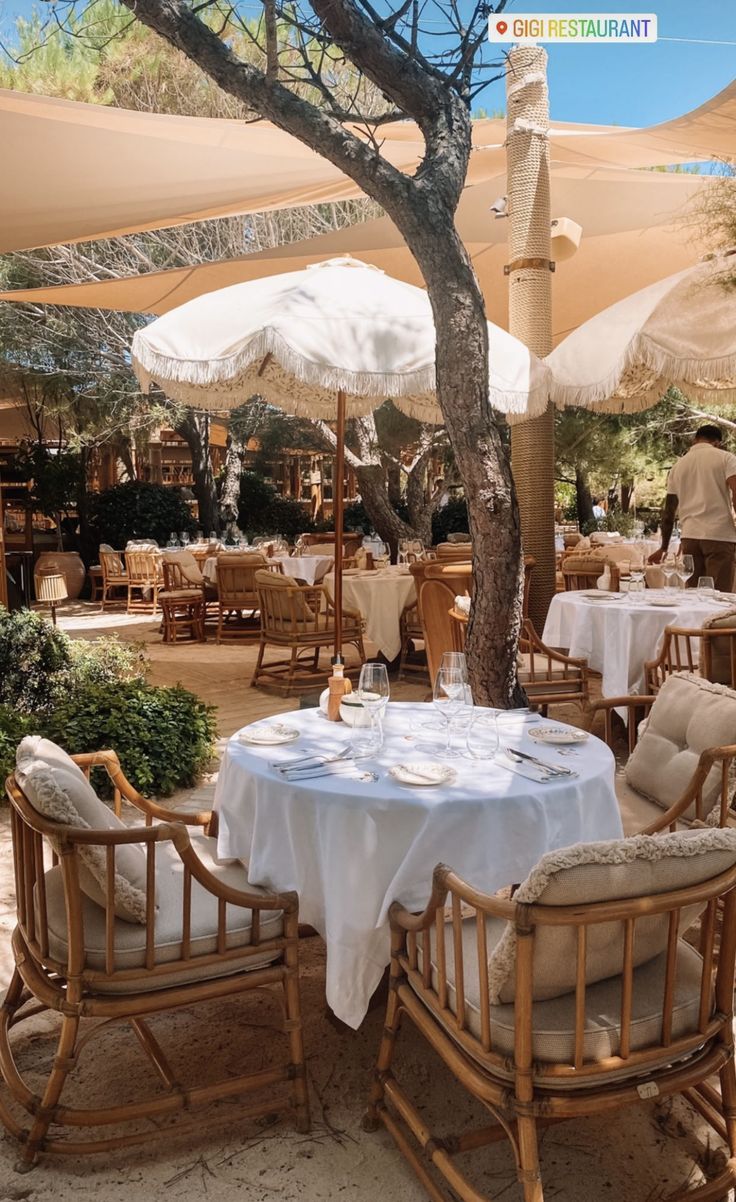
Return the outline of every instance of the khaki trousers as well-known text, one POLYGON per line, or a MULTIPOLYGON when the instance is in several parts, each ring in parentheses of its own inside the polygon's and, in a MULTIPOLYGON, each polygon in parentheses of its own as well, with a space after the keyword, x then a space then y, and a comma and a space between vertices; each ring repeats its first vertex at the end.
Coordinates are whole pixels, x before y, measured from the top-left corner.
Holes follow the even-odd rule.
POLYGON ((700 576, 712 576, 716 590, 727 592, 733 591, 734 564, 736 553, 736 543, 714 540, 682 538, 680 548, 680 553, 693 555, 694 572, 688 583, 688 587, 696 587, 700 576))

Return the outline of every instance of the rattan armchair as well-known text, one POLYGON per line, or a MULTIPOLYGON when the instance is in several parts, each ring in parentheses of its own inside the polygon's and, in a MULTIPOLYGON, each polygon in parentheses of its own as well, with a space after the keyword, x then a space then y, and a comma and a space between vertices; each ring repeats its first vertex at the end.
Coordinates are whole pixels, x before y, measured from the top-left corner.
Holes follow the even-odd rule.
POLYGON ((610 573, 611 587, 613 591, 618 590, 620 582, 620 573, 618 565, 601 557, 574 555, 563 557, 560 568, 566 591, 594 588, 607 567, 610 573))
POLYGON ((598 700, 587 707, 590 726, 603 717, 603 738, 612 749, 617 749, 613 715, 625 711, 629 758, 616 775, 615 785, 626 833, 656 834, 706 822, 726 827, 734 821, 733 775, 736 758, 736 692, 689 673, 669 675, 656 695, 636 695, 598 700))
POLYGON ((237 1112, 250 1117, 287 1107, 293 1112, 299 1131, 309 1128, 298 980, 298 897, 293 893, 268 892, 251 886, 242 865, 217 863, 212 814, 176 813, 143 798, 127 781, 112 750, 70 757, 44 740, 36 760, 46 774, 65 781, 66 801, 79 789, 102 809, 99 825, 70 824, 46 816, 28 797, 41 785, 33 767, 8 778, 18 916, 12 939, 15 968, 0 1016, 0 1117, 7 1131, 22 1143, 22 1164, 29 1168, 39 1153, 81 1154, 127 1146, 145 1139, 169 1138, 170 1128, 160 1122, 179 1111, 189 1111, 192 1119, 175 1129, 199 1132, 207 1116, 199 1113, 208 1103, 261 1091, 261 1100, 237 1112), (289 1062, 276 1067, 228 1065, 220 1080, 187 1079, 186 1063, 173 1031, 175 1061, 171 1062, 147 1023, 149 1016, 266 989, 282 1004, 289 1062), (125 1081, 122 1100, 106 1106, 77 1097, 68 1105, 64 1090, 80 1059, 98 1055, 104 1074, 104 1051, 95 1042, 118 1021, 129 1025, 154 1068, 151 1096, 132 1100, 125 1081), (61 1018, 56 1053, 44 1082, 35 1059, 27 1083, 20 1062, 25 1057, 21 1023, 41 1011, 56 1011, 61 1018), (123 799, 141 813, 140 824, 129 827, 117 822, 83 779, 97 766, 106 771, 115 789, 116 811, 123 799), (142 863, 136 894, 127 895, 120 884, 132 854, 142 863), (136 897, 137 913, 120 917, 121 898, 136 897), (94 1129, 111 1125, 118 1130, 94 1139, 78 1128, 94 1129), (90 856, 96 856, 96 892, 90 890, 90 856), (133 1122, 137 1130, 120 1133, 119 1126, 133 1122))
POLYGON ((160 552, 151 549, 147 550, 126 550, 127 590, 128 590, 127 613, 142 612, 156 614, 158 606, 158 595, 163 586, 163 578, 160 552))
MULTIPOLYGON (((259 653, 250 685, 277 684, 285 695, 324 680, 327 670, 318 668, 321 649, 332 645, 335 637, 334 608, 330 595, 325 586, 297 585, 292 578, 261 570, 255 576, 261 620, 259 653), (265 663, 265 652, 270 645, 290 652, 288 657, 265 663)), ((363 639, 363 619, 359 612, 343 608, 343 645, 355 645, 362 665, 365 659, 363 639)))
MULTIPOLYGON (((606 844, 583 844, 547 854, 510 901, 472 888, 443 865, 435 870, 430 901, 419 916, 394 903, 390 912, 392 947, 388 1002, 365 1129, 385 1126, 433 1202, 490 1202, 492 1197, 467 1178, 468 1153, 508 1138, 516 1163, 519 1194, 528 1202, 544 1202, 545 1194, 539 1155, 539 1131, 551 1123, 602 1114, 614 1119, 617 1110, 680 1093, 728 1146, 714 1177, 698 1181, 697 1165, 671 1201, 724 1199, 736 1182, 736 1083, 733 1054, 733 983, 736 954, 736 831, 712 830, 690 834, 624 840, 606 844), (398 1053, 408 1021, 492 1121, 459 1131, 448 1108, 441 1133, 432 1129, 421 1099, 413 1100, 402 1081, 398 1053), (701 919, 699 952, 680 937, 686 928, 701 919), (723 905, 722 940, 717 956, 717 906, 723 905), (708 1079, 719 1076, 720 1093, 708 1079)), ((630 1180, 622 1179, 611 1196, 630 1196, 630 1180)))
MULTIPOLYGON (((101 547, 99 553, 102 576, 102 592, 101 607, 103 612, 112 601, 117 600, 111 595, 117 590, 123 590, 127 592, 128 582, 123 553, 119 551, 103 549, 101 547)), ((119 604, 123 602, 123 597, 117 599, 119 604)))
POLYGON ((239 554, 229 553, 218 555, 216 568, 217 574, 218 620, 216 639, 218 643, 230 640, 240 640, 255 641, 259 636, 258 610, 260 605, 256 583, 256 572, 263 570, 269 571, 266 558, 259 552, 244 552, 239 554))
POLYGON ((736 688, 736 614, 730 612, 713 618, 701 627, 693 628, 670 626, 665 629, 661 649, 656 659, 645 662, 645 685, 647 693, 655 694, 670 674, 682 671, 699 671, 702 676, 709 680, 736 688))

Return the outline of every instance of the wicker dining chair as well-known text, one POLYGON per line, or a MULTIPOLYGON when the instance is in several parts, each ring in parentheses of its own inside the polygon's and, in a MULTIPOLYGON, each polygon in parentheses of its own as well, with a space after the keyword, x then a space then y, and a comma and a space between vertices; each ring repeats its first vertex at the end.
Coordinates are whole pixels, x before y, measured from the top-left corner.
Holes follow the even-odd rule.
MULTIPOLYGON (((173 812, 142 797, 128 782, 113 751, 70 756, 52 743, 34 736, 20 745, 15 773, 8 780, 18 916, 12 940, 15 967, 0 1015, 0 1119, 11 1136, 20 1140, 22 1161, 28 1168, 40 1153, 86 1154, 125 1146, 147 1139, 170 1139, 166 1116, 187 1110, 192 1121, 175 1129, 199 1132, 205 1118, 200 1109, 213 1102, 261 1090, 261 1101, 237 1112, 250 1117, 289 1107, 301 1132, 310 1128, 299 998, 298 896, 252 887, 241 863, 218 863, 213 814, 173 812), (195 1073, 189 1073, 176 1030, 170 1032, 175 1060, 170 1060, 159 1042, 161 1019, 154 1036, 148 1017, 267 989, 282 1006, 289 1062, 273 1067, 228 1064, 219 1080, 201 1079, 207 1056, 197 1057, 195 1073), (154 1069, 151 1095, 131 1099, 128 1080, 122 1082, 122 1100, 102 1105, 98 1094, 85 1107, 83 1095, 65 1099, 65 1088, 79 1061, 95 1055, 96 1042, 115 1023, 129 1024, 154 1069), (29 1046, 17 1033, 22 1022, 40 1011, 57 1012, 60 1022, 56 1052, 44 1081, 35 1047, 26 1078, 21 1065, 29 1046), (141 814, 137 825, 127 826, 97 797, 88 778, 95 767, 104 769, 115 792, 115 810, 125 801, 141 814), (119 1130, 93 1138, 78 1129, 111 1126, 119 1130), (119 1126, 133 1121, 138 1129, 120 1133, 119 1126), (19 1121, 18 1108, 30 1117, 19 1121)), ((104 1078, 107 1068, 102 1047, 96 1054, 104 1078)), ((216 1017, 207 1037, 217 1042, 216 1017)))
MULTIPOLYGON (((335 610, 330 594, 323 585, 313 586, 296 584, 292 578, 260 569, 255 576, 261 620, 259 650, 251 685, 277 684, 285 695, 324 680, 326 670, 319 667, 320 650, 333 645, 335 634, 335 610), (265 652, 270 645, 290 652, 288 657, 264 663, 265 652)), ((343 644, 356 646, 361 664, 366 660, 363 638, 363 619, 359 612, 343 608, 343 644)))
POLYGON ((661 649, 656 659, 645 662, 645 687, 648 694, 655 694, 670 673, 682 671, 698 672, 707 679, 736 689, 736 611, 729 611, 708 619, 701 627, 693 628, 669 626, 665 629, 661 649))
POLYGON ((260 552, 218 554, 216 570, 217 574, 218 620, 216 639, 218 643, 230 640, 254 641, 259 638, 260 626, 257 615, 260 607, 255 573, 262 570, 269 571, 267 560, 260 552))
POLYGON ((160 552, 153 550, 126 550, 127 588, 128 592, 127 613, 142 612, 156 614, 158 607, 158 594, 163 586, 163 578, 160 552))
MULTIPOLYGON (((100 547, 99 554, 102 577, 102 590, 101 607, 104 612, 107 605, 116 600, 112 595, 115 590, 125 590, 127 596, 128 581, 123 552, 100 547)), ((119 604, 123 603, 124 597, 117 598, 119 604)))
POLYGON ((598 580, 604 573, 607 566, 609 570, 612 591, 618 590, 620 582, 620 573, 617 564, 600 557, 576 555, 571 555, 562 559, 560 570, 563 578, 565 591, 595 588, 598 580))
POLYGON ((736 755, 736 691, 689 672, 668 675, 656 695, 639 695, 602 699, 590 704, 588 714, 591 726, 602 715, 604 739, 613 750, 616 746, 613 718, 616 711, 626 711, 629 755, 624 767, 616 772, 615 785, 625 832, 649 834, 705 822, 724 826, 734 821, 734 775, 736 755))
MULTIPOLYGON (((733 1046, 733 983, 736 964, 736 831, 717 829, 572 846, 546 854, 509 900, 471 887, 442 864, 435 869, 429 903, 420 915, 395 902, 390 911, 392 949, 388 1001, 365 1128, 386 1127, 433 1202, 481 1202, 492 1197, 468 1179, 465 1154, 508 1138, 524 1202, 544 1202, 545 1193, 539 1155, 539 1132, 549 1124, 603 1113, 611 1123, 616 1111, 680 1093, 728 1147, 714 1174, 690 1187, 698 1164, 670 1201, 725 1199, 736 1182, 736 1081, 733 1046), (459 1131, 456 1127, 461 1110, 447 1106, 441 1131, 433 1129, 422 1102, 409 1096, 396 1061, 408 1021, 492 1121, 459 1131), (701 923, 698 951, 681 936, 697 922, 701 923), (720 1093, 709 1079, 719 1076, 720 1093)), ((623 1197, 631 1178, 612 1188, 612 1196, 623 1197)))
POLYGON ((203 565, 189 548, 165 552, 162 558, 162 568, 164 588, 174 590, 196 588, 201 591, 205 605, 216 604, 218 595, 216 584, 208 581, 204 576, 202 569, 203 565))

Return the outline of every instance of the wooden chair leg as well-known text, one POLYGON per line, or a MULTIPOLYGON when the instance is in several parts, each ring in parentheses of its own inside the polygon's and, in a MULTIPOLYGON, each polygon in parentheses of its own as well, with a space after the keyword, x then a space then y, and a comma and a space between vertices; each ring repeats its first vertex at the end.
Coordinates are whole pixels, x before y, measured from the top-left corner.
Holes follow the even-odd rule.
POLYGON ((52 1069, 40 1104, 23 1150, 23 1164, 29 1168, 34 1164, 36 1157, 41 1149, 68 1074, 74 1063, 74 1053, 79 1024, 79 1017, 65 1015, 62 1019, 62 1026, 52 1069))
POLYGON ((390 1072, 401 1023, 401 1013, 396 986, 401 970, 396 971, 392 963, 385 1023, 383 1030, 367 1109, 363 1117, 362 1126, 365 1131, 371 1132, 377 1130, 380 1123, 378 1112, 384 1105, 384 1079, 390 1072))
POLYGON ((299 981, 298 948, 298 923, 294 920, 294 940, 285 952, 286 974, 283 981, 284 989, 284 1006, 291 1057, 291 1066, 294 1073, 291 1092, 296 1121, 296 1130, 301 1133, 308 1133, 311 1128, 311 1123, 306 1076, 306 1067, 302 1026, 299 981))
POLYGON ((517 1121, 519 1153, 519 1161, 518 1176, 523 1189, 524 1202, 544 1202, 544 1196, 539 1161, 536 1122, 535 1118, 530 1116, 524 1117, 520 1116, 517 1121))
POLYGON ((259 676, 262 668, 266 644, 264 639, 261 636, 258 655, 252 678, 250 683, 251 687, 255 687, 258 683, 259 676))

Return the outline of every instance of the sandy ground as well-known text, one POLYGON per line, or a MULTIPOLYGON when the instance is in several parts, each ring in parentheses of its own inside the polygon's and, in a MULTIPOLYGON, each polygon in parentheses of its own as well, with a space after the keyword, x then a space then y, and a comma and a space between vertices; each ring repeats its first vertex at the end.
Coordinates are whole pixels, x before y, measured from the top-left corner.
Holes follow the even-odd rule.
MULTIPOLYGON (((302 991, 313 1124, 311 1135, 297 1135, 279 1115, 256 1121, 239 1121, 231 1104, 199 1114, 195 1135, 177 1136, 175 1126, 160 1122, 154 1142, 129 1151, 77 1159, 44 1159, 27 1175, 15 1172, 16 1145, 7 1135, 0 1143, 0 1202, 130 1202, 130 1198, 229 1202, 424 1202, 426 1195, 386 1133, 365 1134, 360 1124, 383 1021, 381 1006, 370 1012, 358 1033, 336 1027, 328 1020, 324 1000, 324 951, 319 937, 302 942, 302 991)), ((542 1140, 542 1166, 546 1201, 658 1202, 687 1180, 711 1172, 720 1155, 718 1141, 682 1101, 643 1104, 628 1112, 548 1128, 542 1140)), ((243 1001, 212 1004, 158 1017, 152 1025, 185 1080, 199 1080, 218 1067, 235 1071, 245 1062, 259 1069, 285 1055, 276 1009, 269 997, 259 994, 243 1001)), ((117 1026, 86 1047, 66 1099, 101 1104, 132 1097, 148 1077, 147 1064, 131 1031, 117 1026)), ((487 1121, 407 1023, 397 1046, 397 1071, 443 1133, 487 1121)), ((477 1188, 493 1202, 522 1202, 509 1149, 502 1143, 473 1154, 471 1171, 477 1188)), ((15 910, 7 807, 0 814, 0 990, 12 972, 9 941, 15 910)), ((46 1015, 32 1020, 17 1034, 18 1046, 32 1076, 48 1055, 56 1018, 46 1015)), ((119 623, 121 634, 151 642, 155 680, 175 679, 183 649, 154 646, 155 627, 150 623, 119 623)), ((240 662, 240 703, 246 716, 261 705, 264 696, 242 685, 252 651, 227 649, 228 662, 240 662)), ((231 682, 223 678, 220 687, 228 694, 221 726, 235 728, 231 682)), ((206 803, 213 791, 212 777, 183 802, 206 803)), ((77 635, 100 627, 70 616, 77 635)), ((407 686, 407 694, 416 696, 417 686, 407 686)), ((294 701, 272 708, 292 708, 294 701)))

